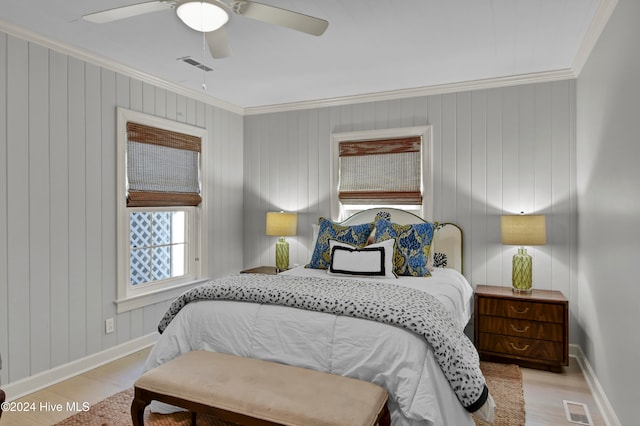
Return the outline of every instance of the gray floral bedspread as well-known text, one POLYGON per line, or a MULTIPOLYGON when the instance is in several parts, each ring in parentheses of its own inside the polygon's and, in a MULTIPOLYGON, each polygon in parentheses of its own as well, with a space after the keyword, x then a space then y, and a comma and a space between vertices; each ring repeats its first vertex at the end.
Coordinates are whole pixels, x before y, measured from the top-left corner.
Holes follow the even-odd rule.
POLYGON ((436 359, 462 405, 470 412, 478 410, 488 398, 488 390, 480 368, 477 351, 467 337, 456 325, 454 318, 434 296, 418 290, 383 283, 334 278, 305 277, 278 275, 240 274, 210 281, 186 292, 175 300, 159 323, 158 329, 161 334, 184 306, 193 301, 204 300, 227 300, 278 305, 376 321, 405 328, 425 338, 432 348, 436 359))

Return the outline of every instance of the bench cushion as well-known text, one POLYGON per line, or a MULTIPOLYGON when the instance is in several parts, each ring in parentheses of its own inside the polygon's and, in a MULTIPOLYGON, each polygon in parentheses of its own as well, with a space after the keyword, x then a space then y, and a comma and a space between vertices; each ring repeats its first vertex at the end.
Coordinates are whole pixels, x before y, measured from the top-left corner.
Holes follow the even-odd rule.
POLYGON ((135 387, 163 395, 178 398, 248 416, 288 425, 373 425, 385 406, 388 394, 381 387, 372 383, 342 376, 255 359, 208 351, 193 351, 180 356, 146 373, 136 381, 135 387))

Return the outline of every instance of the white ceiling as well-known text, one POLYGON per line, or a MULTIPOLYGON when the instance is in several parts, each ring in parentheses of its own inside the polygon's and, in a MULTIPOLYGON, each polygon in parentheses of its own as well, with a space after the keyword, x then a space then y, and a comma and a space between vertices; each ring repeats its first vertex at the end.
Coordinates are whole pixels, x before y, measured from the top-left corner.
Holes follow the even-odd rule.
POLYGON ((80 18, 85 14, 144 1, 137 0, 0 0, 0 20, 4 21, 4 28, 18 28, 62 46, 100 58, 119 67, 123 66, 230 104, 243 108, 324 100, 508 77, 571 70, 589 38, 602 7, 609 0, 260 0, 265 3, 326 19, 330 24, 324 35, 317 37, 233 15, 226 28, 233 52, 231 57, 214 60, 203 46, 202 34, 185 27, 172 9, 104 24, 93 24, 80 18), (207 74, 176 59, 187 55, 215 69, 207 74))

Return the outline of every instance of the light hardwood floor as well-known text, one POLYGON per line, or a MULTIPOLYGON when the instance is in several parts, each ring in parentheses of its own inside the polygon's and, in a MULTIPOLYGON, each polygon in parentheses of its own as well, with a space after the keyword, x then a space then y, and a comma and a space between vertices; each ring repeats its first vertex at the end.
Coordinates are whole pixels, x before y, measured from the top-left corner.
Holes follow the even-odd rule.
POLYGON ((568 421, 564 411, 563 400, 581 403, 586 405, 590 413, 594 426, 606 426, 592 394, 581 370, 575 358, 570 357, 569 367, 564 367, 562 373, 556 373, 526 368, 522 368, 523 384, 525 401, 526 421, 526 426, 534 426, 577 425, 568 421))
POLYGON ((144 362, 150 349, 145 349, 74 377, 16 400, 20 402, 35 403, 36 410, 32 412, 4 412, 0 420, 0 426, 24 426, 51 425, 76 413, 66 411, 66 402, 88 403, 92 405, 120 391, 131 387, 136 379, 141 375, 144 362), (52 411, 42 411, 38 409, 41 403, 62 404, 64 409, 60 412, 52 411))
MULTIPOLYGON (((41 403, 62 404, 65 409, 59 412, 37 410, 27 413, 7 412, 0 419, 0 426, 24 426, 51 425, 75 413, 66 411, 67 401, 94 404, 103 399, 122 390, 129 388, 140 374, 149 349, 145 349, 75 377, 21 398, 17 401, 32 403, 39 407, 41 403)), ((583 403, 587 405, 592 417, 594 426, 605 426, 596 404, 582 373, 574 358, 570 358, 570 365, 559 374, 522 368, 527 426, 535 426, 576 425, 566 420, 563 405, 563 400, 583 403)))

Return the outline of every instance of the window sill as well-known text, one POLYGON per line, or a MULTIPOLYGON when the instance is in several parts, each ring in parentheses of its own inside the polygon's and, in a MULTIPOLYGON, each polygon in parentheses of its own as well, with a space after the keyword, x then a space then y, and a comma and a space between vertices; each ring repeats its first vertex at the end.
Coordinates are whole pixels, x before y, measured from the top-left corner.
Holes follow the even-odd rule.
POLYGON ((117 307, 117 313, 121 313, 162 302, 174 299, 186 291, 194 287, 207 281, 209 279, 200 279, 179 284, 166 288, 148 292, 143 294, 128 297, 116 300, 115 303, 117 307))

